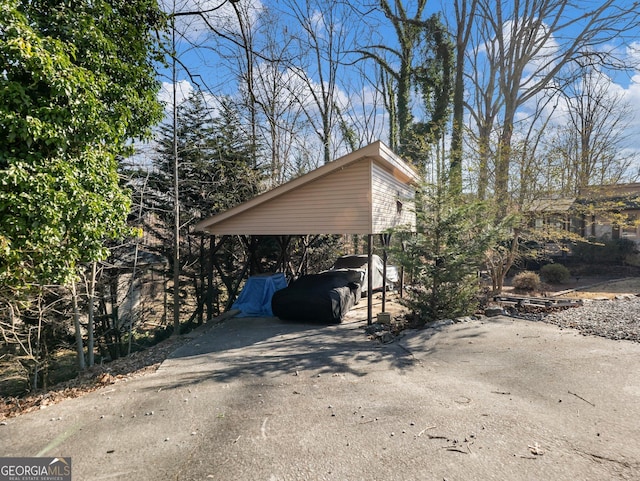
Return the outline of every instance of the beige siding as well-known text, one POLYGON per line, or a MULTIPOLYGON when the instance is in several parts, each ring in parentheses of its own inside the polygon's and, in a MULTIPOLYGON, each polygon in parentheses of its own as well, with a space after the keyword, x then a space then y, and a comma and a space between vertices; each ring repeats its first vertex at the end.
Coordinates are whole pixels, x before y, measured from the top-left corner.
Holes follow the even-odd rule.
POLYGON ((369 195, 371 160, 363 159, 315 180, 299 188, 284 193, 266 203, 260 204, 244 212, 239 216, 231 217, 212 226, 209 231, 215 234, 254 234, 259 233, 265 235, 302 234, 360 234, 369 233, 371 226, 370 220, 371 204, 369 195))
POLYGON ((415 227, 414 194, 414 189, 400 181, 390 173, 377 164, 373 164, 372 169, 372 197, 373 233, 381 233, 391 228, 405 226, 415 227), (397 203, 400 202, 401 206, 397 203))
POLYGON ((197 224, 196 229, 214 234, 278 235, 283 234, 364 234, 379 233, 400 225, 415 226, 413 199, 413 186, 421 181, 414 169, 392 153, 390 149, 378 141, 260 195, 227 211, 205 219, 197 224), (402 210, 398 212, 398 200, 402 201, 402 210))

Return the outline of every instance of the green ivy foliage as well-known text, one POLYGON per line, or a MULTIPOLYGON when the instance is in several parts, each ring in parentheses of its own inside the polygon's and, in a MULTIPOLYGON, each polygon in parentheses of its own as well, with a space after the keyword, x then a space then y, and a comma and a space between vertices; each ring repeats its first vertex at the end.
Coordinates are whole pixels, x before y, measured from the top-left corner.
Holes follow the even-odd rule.
POLYGON ((162 110, 156 98, 159 86, 153 68, 154 30, 164 23, 155 1, 30 1, 6 0, 0 6, 0 159, 0 295, 13 295, 33 284, 66 283, 74 273, 77 263, 106 258, 105 240, 117 238, 126 233, 126 219, 130 205, 129 194, 121 188, 117 172, 117 157, 129 153, 130 140, 147 136, 151 125, 159 121, 162 110))

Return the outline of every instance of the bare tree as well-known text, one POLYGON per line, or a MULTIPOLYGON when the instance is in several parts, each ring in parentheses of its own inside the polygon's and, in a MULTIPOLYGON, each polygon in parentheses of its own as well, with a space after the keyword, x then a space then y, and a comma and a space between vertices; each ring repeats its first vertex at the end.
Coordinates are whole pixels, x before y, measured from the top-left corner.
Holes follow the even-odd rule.
POLYGON ((240 88, 245 94, 246 98, 245 103, 249 113, 249 124, 254 168, 257 168, 258 164, 257 156, 258 152, 257 140, 258 118, 258 103, 256 97, 254 69, 257 61, 256 55, 255 36, 256 25, 252 22, 254 15, 253 8, 249 2, 243 3, 234 0, 231 4, 236 15, 238 24, 237 28, 238 42, 241 47, 243 63, 240 70, 244 88, 240 88))
POLYGON ((51 361, 55 357, 59 344, 68 347, 67 338, 73 330, 72 317, 72 301, 68 295, 70 289, 58 286, 40 285, 30 293, 29 302, 21 302, 17 299, 0 296, 0 333, 3 367, 12 373, 12 377, 21 378, 20 389, 16 385, 16 393, 48 387, 51 361))
MULTIPOLYGON (((481 22, 486 44, 495 46, 495 56, 486 60, 494 63, 496 77, 488 81, 499 80, 497 85, 501 106, 497 148, 495 155, 495 172, 494 187, 499 216, 504 216, 508 210, 509 198, 509 174, 513 156, 512 145, 516 117, 520 108, 550 86, 557 87, 562 81, 558 76, 568 63, 596 50, 637 23, 639 13, 636 8, 625 7, 620 0, 609 0, 602 2, 582 2, 578 5, 566 0, 538 0, 506 2, 496 2, 492 0, 480 0, 478 17, 481 22)), ((600 49, 597 61, 601 63, 616 61, 611 51, 600 49)))
POLYGON ((287 9, 284 13, 295 21, 295 25, 291 25, 292 33, 296 40, 296 50, 295 55, 297 64, 292 69, 306 85, 306 96, 300 99, 300 103, 313 129, 316 133, 322 145, 324 163, 331 162, 340 142, 333 138, 337 126, 336 103, 339 93, 338 82, 340 70, 353 50, 350 43, 353 36, 352 22, 349 21, 352 10, 340 0, 321 1, 317 0, 304 0, 300 1, 286 0, 284 3, 287 9))
POLYGON ((535 98, 535 102, 521 121, 515 124, 515 132, 512 150, 512 161, 513 165, 511 177, 514 179, 513 186, 514 211, 521 212, 534 200, 549 194, 540 184, 538 179, 544 174, 544 164, 543 160, 545 156, 543 145, 548 132, 557 112, 558 96, 553 92, 549 92, 549 95, 541 95, 535 98))
POLYGON ((454 4, 455 16, 455 50, 456 58, 453 91, 453 112, 450 157, 450 185, 453 192, 462 192, 462 169, 463 149, 465 80, 466 54, 475 22, 478 0, 455 0, 454 4))
POLYGON ((487 31, 487 24, 479 21, 477 31, 477 36, 468 54, 469 58, 468 64, 469 68, 466 75, 472 96, 465 104, 469 112, 474 128, 470 129, 471 137, 470 142, 472 150, 475 152, 477 176, 477 195, 480 200, 485 200, 493 172, 493 164, 492 160, 495 156, 495 151, 493 147, 497 142, 498 116, 504 101, 499 93, 498 82, 498 47, 497 42, 487 31))
POLYGON ((631 106, 623 99, 622 94, 611 88, 611 81, 607 76, 593 67, 585 66, 577 80, 561 92, 561 103, 565 114, 556 130, 557 134, 550 144, 550 158, 556 162, 555 170, 559 175, 553 181, 558 190, 573 196, 588 185, 614 183, 638 173, 630 171, 634 157, 624 152, 627 128, 633 119, 631 106))
POLYGON ((263 149, 270 160, 269 170, 270 186, 277 186, 286 180, 290 174, 292 158, 300 147, 298 138, 308 125, 302 106, 298 100, 304 98, 307 87, 291 67, 291 61, 288 56, 293 37, 283 35, 281 20, 275 11, 266 9, 261 12, 262 18, 260 32, 263 44, 262 51, 262 58, 253 70, 254 99, 259 111, 258 133, 263 149))
POLYGON ((382 86, 384 77, 379 67, 368 64, 359 63, 353 66, 354 74, 352 78, 346 79, 349 83, 346 89, 350 94, 339 106, 339 119, 343 130, 348 130, 349 134, 343 133, 343 137, 352 136, 349 145, 351 150, 355 150, 382 138, 386 113, 385 104, 385 94, 382 86))

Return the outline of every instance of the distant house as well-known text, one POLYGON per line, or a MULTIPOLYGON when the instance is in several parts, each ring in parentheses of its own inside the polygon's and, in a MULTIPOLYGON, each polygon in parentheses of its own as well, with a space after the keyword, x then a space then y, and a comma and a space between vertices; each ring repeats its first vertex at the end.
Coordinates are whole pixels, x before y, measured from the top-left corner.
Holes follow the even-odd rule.
POLYGON ((105 313, 111 317, 115 328, 122 329, 130 322, 144 322, 150 319, 156 322, 158 318, 166 319, 165 284, 165 271, 169 268, 168 260, 161 255, 129 246, 114 250, 108 262, 104 263, 105 272, 109 277, 109 282, 105 282, 103 296, 105 313))
POLYGON ((572 231, 572 214, 572 208, 576 200, 575 198, 560 198, 555 197, 547 198, 535 199, 531 204, 528 209, 530 220, 530 227, 536 229, 542 229, 545 227, 552 227, 558 230, 572 231))
POLYGON ((601 239, 605 238, 614 239, 626 238, 640 244, 640 183, 590 186, 580 190, 578 196, 571 198, 543 198, 533 201, 527 210, 529 217, 529 226, 534 229, 553 228, 557 230, 562 230, 588 238, 601 239))
POLYGON ((640 183, 631 183, 627 184, 590 186, 581 190, 573 210, 580 219, 580 229, 578 233, 584 237, 603 238, 607 237, 613 239, 626 238, 640 244, 640 230, 638 222, 640 218, 640 183))

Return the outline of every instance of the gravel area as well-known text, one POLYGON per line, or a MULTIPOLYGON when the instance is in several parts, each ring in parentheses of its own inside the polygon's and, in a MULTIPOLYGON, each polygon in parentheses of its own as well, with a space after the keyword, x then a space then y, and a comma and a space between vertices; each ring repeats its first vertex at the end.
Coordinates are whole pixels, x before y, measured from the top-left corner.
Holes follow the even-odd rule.
POLYGON ((585 335, 592 335, 599 336, 614 340, 628 340, 640 343, 640 298, 633 296, 622 296, 618 299, 606 300, 585 300, 583 306, 558 310, 538 317, 539 320, 566 328, 575 328, 585 335))

